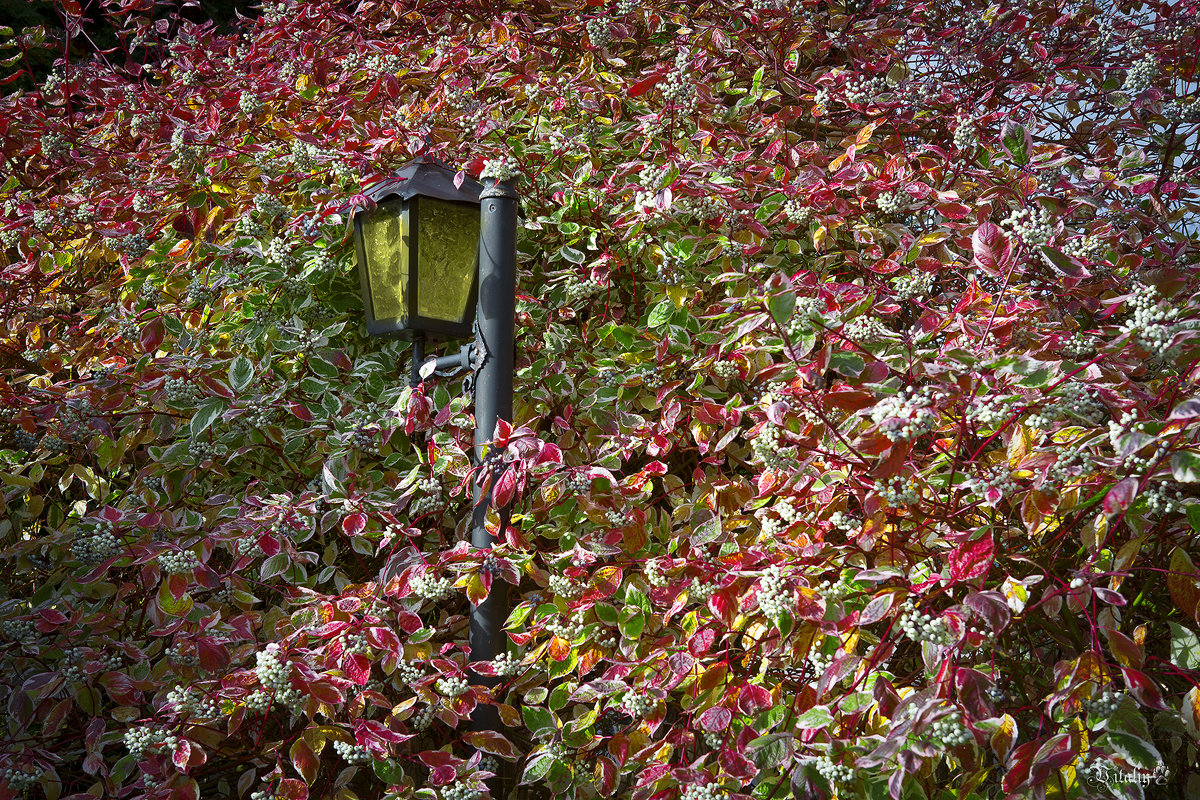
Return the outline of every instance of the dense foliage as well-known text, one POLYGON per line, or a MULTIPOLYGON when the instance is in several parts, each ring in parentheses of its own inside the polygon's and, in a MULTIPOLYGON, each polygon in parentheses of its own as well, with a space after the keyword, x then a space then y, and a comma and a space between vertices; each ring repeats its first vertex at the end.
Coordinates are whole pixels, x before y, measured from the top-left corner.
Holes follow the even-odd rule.
MULTIPOLYGON (((654 798, 826 798, 1139 797, 1156 767, 1160 796, 1200 793, 1200 573, 1191 558, 1200 528, 1200 292, 1196 2, 1112 4, 728 0, 602 4, 528 0, 499 15, 490 3, 309 2, 270 6, 226 34, 145 0, 105 5, 119 47, 65 60, 36 88, 0 99, 1 344, 0 797, 476 798, 498 772, 524 796, 654 798), (471 405, 444 379, 407 389, 407 344, 366 338, 346 226, 366 187, 417 154, 511 179, 523 196, 516 421, 494 444, 508 462, 497 491, 513 500, 511 522, 490 554, 469 548, 471 405), (466 614, 497 580, 510 584, 509 659, 469 664, 466 614), (471 711, 495 704, 503 732, 471 732, 471 711)), ((65 48, 81 23, 76 0, 61 0, 64 30, 7 31, 0 53, 15 80, 35 52, 65 48)))

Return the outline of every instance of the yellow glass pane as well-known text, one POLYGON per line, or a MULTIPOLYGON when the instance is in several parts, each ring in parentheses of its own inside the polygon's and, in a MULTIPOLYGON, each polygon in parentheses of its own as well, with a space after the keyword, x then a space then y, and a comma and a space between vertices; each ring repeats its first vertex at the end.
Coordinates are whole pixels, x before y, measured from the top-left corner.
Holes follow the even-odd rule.
POLYGON ((404 292, 407 284, 408 270, 408 212, 397 203, 382 206, 363 222, 363 236, 371 291, 372 313, 376 320, 394 319, 407 316, 404 292))
POLYGON ((451 322, 462 322, 469 311, 470 289, 475 276, 480 220, 479 207, 447 202, 426 197, 419 199, 418 266, 418 316, 451 322))

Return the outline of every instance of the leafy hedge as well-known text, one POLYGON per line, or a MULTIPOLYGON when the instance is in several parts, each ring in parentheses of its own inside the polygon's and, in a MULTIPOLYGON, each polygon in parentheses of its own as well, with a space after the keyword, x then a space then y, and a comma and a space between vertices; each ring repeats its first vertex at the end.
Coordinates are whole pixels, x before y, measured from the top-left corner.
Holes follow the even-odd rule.
MULTIPOLYGON (((4 702, 0 797, 476 798, 495 772, 522 796, 659 798, 930 798, 1138 796, 1155 779, 1198 793, 1200 571, 1195 566, 1200 450, 1196 4, 809 2, 566 3, 316 2, 269 6, 228 35, 136 0, 103 6, 120 47, 60 64, 36 89, 0 99, 2 303, 0 346, 0 685, 4 702), (513 174, 522 197, 516 427, 497 432, 514 514, 491 553, 469 548, 471 407, 453 382, 406 388, 408 345, 366 338, 346 228, 364 187, 421 153, 470 173, 513 174), (510 584, 509 659, 468 663, 468 609, 498 581, 510 584), (471 712, 496 706, 503 731, 471 731, 471 712)), ((64 31, 9 31, 1 47, 12 78, 81 29, 77 2, 61 0, 64 31)))

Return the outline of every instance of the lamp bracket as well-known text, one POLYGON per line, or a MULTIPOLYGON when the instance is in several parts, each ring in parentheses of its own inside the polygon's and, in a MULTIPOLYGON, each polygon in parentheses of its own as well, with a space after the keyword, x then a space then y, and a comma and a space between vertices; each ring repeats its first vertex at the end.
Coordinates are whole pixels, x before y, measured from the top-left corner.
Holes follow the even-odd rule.
POLYGON ((461 351, 464 359, 464 369, 471 369, 471 374, 464 378, 463 385, 464 394, 473 395, 480 373, 490 356, 490 351, 484 338, 481 327, 477 318, 474 324, 475 339, 472 344, 464 346, 461 351))

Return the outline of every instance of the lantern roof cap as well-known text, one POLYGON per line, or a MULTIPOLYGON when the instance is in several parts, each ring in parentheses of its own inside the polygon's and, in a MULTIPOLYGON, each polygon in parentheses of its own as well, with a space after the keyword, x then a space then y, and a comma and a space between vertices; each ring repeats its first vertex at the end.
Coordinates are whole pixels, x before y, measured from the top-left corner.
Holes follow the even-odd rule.
POLYGON ((464 178, 459 188, 454 183, 456 171, 429 157, 421 156, 406 164, 390 177, 383 180, 367 189, 362 193, 377 203, 395 197, 407 200, 419 195, 454 202, 480 202, 480 194, 484 187, 479 183, 469 178, 464 178))

